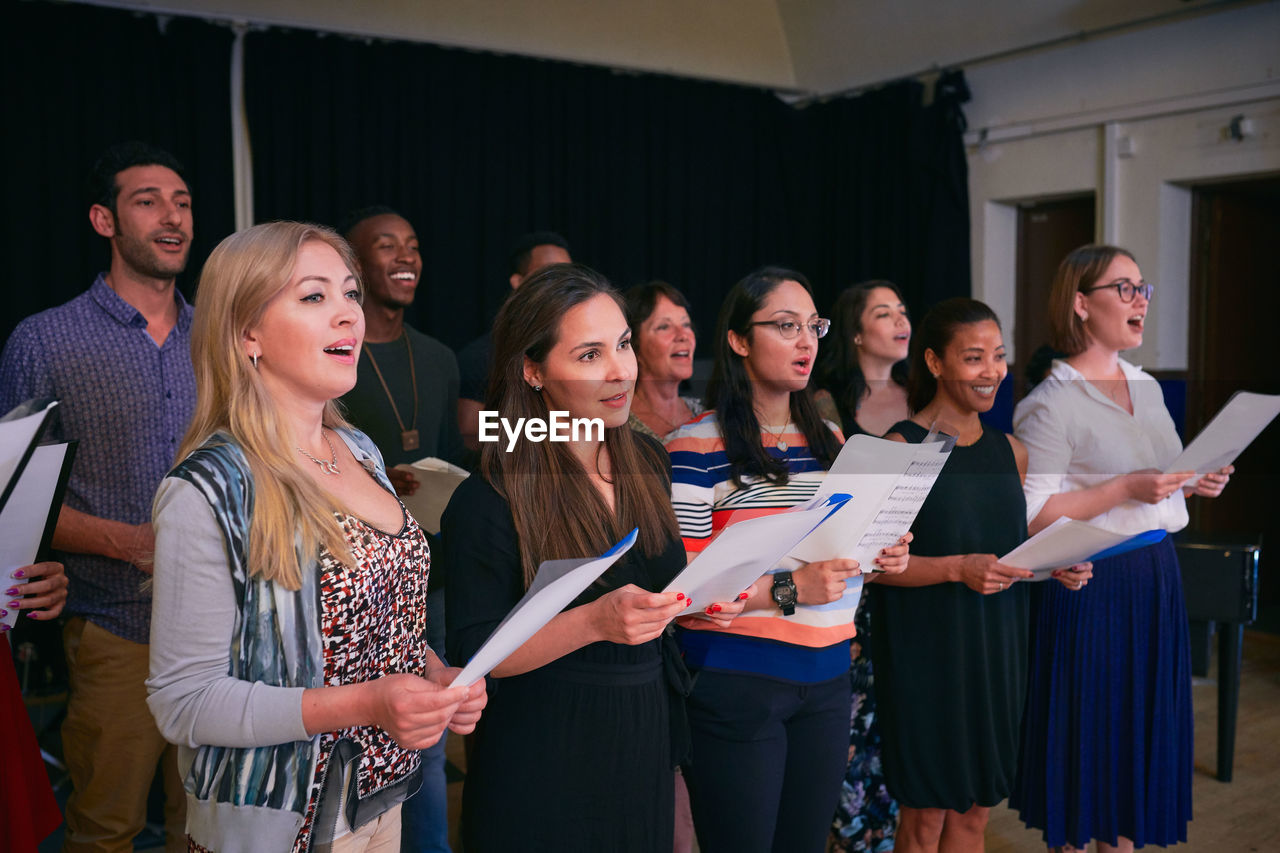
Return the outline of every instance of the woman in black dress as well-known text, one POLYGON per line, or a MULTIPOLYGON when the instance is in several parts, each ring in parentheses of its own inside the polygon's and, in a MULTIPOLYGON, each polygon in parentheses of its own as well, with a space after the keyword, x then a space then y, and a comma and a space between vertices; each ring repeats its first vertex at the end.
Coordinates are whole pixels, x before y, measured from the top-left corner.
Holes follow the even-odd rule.
POLYGON ((832 335, 820 350, 814 372, 817 389, 813 398, 821 416, 839 424, 846 439, 859 433, 881 436, 893 425, 909 415, 907 395, 908 359, 912 327, 900 291, 890 281, 874 280, 853 285, 842 292, 832 307, 832 335))
MULTIPOLYGON (((1022 483, 1027 465, 1026 451, 1016 439, 983 425, 978 415, 990 409, 1007 370, 1000 326, 996 315, 983 303, 964 298, 948 300, 933 308, 916 332, 910 400, 916 415, 895 425, 887 438, 914 443, 922 441, 932 425, 957 436, 957 444, 915 522, 912 555, 906 573, 882 576, 871 616, 877 630, 872 642, 886 778, 902 810, 895 851, 981 851, 990 808, 1007 797, 1014 779, 1027 665, 1028 588, 1016 582, 1032 573, 1000 565, 996 555, 1009 552, 1027 537, 1022 483)), ((1069 588, 1082 587, 1091 572, 1087 564, 1054 573, 1069 588)))
MULTIPOLYGON (((819 350, 814 376, 819 389, 813 398, 821 416, 839 424, 846 439, 858 434, 883 435, 891 426, 909 415, 907 400, 908 360, 911 326, 901 292, 891 281, 871 280, 845 288, 832 307, 832 332, 819 350)), ((855 618, 857 634, 851 646, 850 681, 852 700, 850 723, 849 761, 832 825, 828 849, 834 853, 865 853, 892 848, 899 806, 888 793, 882 769, 880 728, 870 653, 871 600, 876 594, 875 584, 865 585, 855 618)))
MULTIPOLYGON (((604 422, 603 440, 591 430, 572 441, 519 441, 484 444, 480 471, 458 487, 442 519, 447 564, 457 567, 447 587, 449 645, 454 661, 470 659, 522 596, 544 560, 599 555, 635 527, 640 531, 636 546, 581 596, 493 671, 491 703, 470 755, 463 801, 463 837, 468 853, 491 851, 638 851, 669 853, 672 847, 674 762, 682 756, 678 709, 683 710, 679 657, 664 653, 664 628, 689 602, 681 593, 658 593, 686 564, 669 496, 670 468, 661 446, 626 427, 637 369, 620 297, 604 279, 585 267, 563 264, 549 267, 523 283, 501 309, 493 327, 495 353, 485 405, 513 423, 518 418, 547 420, 551 411, 604 422)), ((742 608, 742 601, 721 604, 714 618, 725 623, 742 608)))

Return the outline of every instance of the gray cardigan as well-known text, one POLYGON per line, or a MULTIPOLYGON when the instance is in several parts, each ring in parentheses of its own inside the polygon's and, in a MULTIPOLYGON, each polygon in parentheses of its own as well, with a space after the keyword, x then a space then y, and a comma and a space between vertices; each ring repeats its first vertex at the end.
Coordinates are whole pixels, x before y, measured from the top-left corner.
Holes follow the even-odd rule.
MULTIPOLYGON (((308 736, 302 721, 302 694, 307 687, 323 686, 318 600, 313 579, 315 564, 304 564, 304 587, 297 593, 248 576, 244 566, 248 520, 252 511, 252 484, 242 452, 233 443, 197 451, 161 482, 153 509, 156 538, 148 704, 165 739, 178 745, 179 770, 188 793, 187 830, 195 841, 220 853, 290 850, 303 822, 303 811, 314 779, 319 736, 308 736), (215 462, 200 468, 200 455, 215 462)), ((378 452, 363 434, 338 432, 356 457, 389 489, 378 452)))

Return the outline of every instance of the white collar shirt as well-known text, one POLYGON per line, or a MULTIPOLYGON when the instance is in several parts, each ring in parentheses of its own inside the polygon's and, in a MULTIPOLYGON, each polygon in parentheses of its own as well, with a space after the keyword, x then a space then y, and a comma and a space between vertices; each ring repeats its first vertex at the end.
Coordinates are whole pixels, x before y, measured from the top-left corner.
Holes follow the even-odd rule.
MULTIPOLYGON (((1134 413, 1130 414, 1064 360, 1054 361, 1049 375, 1015 408, 1014 433, 1028 449, 1029 465, 1024 487, 1028 521, 1034 520, 1052 495, 1096 486, 1118 475, 1144 469, 1165 469, 1183 449, 1157 380, 1141 369, 1121 359, 1119 363, 1127 382, 1134 413)), ((1189 522, 1183 490, 1179 489, 1157 505, 1128 500, 1086 521, 1118 533, 1136 534, 1155 529, 1178 531, 1189 522)))

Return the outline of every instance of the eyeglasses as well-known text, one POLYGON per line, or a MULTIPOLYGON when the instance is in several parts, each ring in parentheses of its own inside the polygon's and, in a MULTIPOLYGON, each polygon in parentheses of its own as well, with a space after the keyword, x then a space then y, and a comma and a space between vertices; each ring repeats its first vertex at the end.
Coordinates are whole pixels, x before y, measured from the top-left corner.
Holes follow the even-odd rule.
POLYGON ((791 320, 765 321, 756 321, 749 324, 753 326, 775 326, 782 338, 788 340, 796 339, 800 334, 802 329, 806 330, 816 339, 823 338, 829 331, 831 322, 828 318, 818 318, 802 324, 791 320))
POLYGON ((1151 301, 1155 286, 1145 281, 1135 283, 1128 279, 1121 279, 1107 284, 1093 286, 1083 291, 1087 293, 1113 287, 1117 288, 1121 301, 1125 303, 1133 302, 1136 295, 1141 294, 1145 300, 1151 301))

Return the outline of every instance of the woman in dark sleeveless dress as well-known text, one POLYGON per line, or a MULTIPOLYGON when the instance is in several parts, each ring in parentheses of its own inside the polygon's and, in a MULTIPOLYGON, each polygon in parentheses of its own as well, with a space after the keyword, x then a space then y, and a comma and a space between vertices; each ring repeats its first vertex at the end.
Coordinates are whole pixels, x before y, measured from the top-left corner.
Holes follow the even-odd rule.
MULTIPOLYGON (((932 424, 957 437, 957 443, 913 527, 915 541, 907 573, 883 577, 871 613, 877 632, 872 642, 887 781, 902 810, 895 851, 981 851, 989 809, 1007 797, 1014 781, 1027 662, 1028 598, 1026 585, 1016 583, 1032 573, 1000 565, 996 557, 1013 549, 1027 537, 1022 487, 1027 455, 1018 440, 983 425, 978 415, 990 409, 1007 369, 999 320, 985 304, 969 299, 952 299, 939 304, 924 318, 915 342, 911 396, 915 416, 896 425, 887 437, 912 443, 922 442, 932 424)), ((1055 573, 1066 586, 1079 589, 1089 577, 1088 566, 1055 573)))
MULTIPOLYGON (((842 292, 832 307, 832 332, 828 337, 829 343, 820 348, 814 376, 818 389, 813 398, 822 417, 840 424, 846 439, 858 434, 883 435, 891 425, 908 417, 907 393, 908 357, 911 327, 900 290, 890 281, 874 280, 853 285, 842 292)), ((881 740, 870 650, 872 598, 877 594, 874 583, 865 586, 855 619, 857 634, 851 645, 849 674, 852 697, 848 764, 830 834, 829 849, 834 853, 865 853, 892 849, 899 808, 885 786, 881 756, 881 740)))

